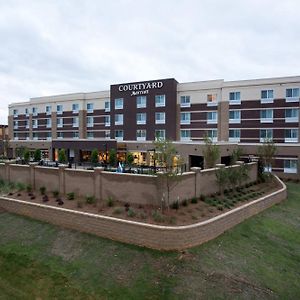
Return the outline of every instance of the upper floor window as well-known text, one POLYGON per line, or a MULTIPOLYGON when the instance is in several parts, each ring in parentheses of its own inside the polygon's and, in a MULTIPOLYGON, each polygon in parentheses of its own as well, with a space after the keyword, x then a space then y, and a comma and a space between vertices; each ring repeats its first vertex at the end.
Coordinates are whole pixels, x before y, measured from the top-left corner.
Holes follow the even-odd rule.
POLYGON ((57 132, 57 137, 58 139, 62 139, 64 136, 63 137, 63 132, 57 132))
POLYGON ((298 143, 298 133, 299 129, 297 128, 294 128, 290 129, 285 129, 285 142, 288 143, 298 143))
POLYGON ((33 119, 32 122, 32 128, 36 129, 38 126, 38 120, 37 119, 33 119))
POLYGON ((33 132, 33 140, 38 140, 39 137, 38 132, 33 132))
POLYGON ((57 127, 59 128, 63 127, 63 118, 57 118, 57 127))
POLYGON ((286 89, 286 102, 298 102, 299 100, 299 88, 290 88, 286 89))
POLYGON ((18 133, 16 132, 14 132, 13 137, 14 135, 14 140, 18 140, 18 133))
POLYGON ((146 108, 146 103, 147 99, 146 96, 137 96, 136 100, 137 102, 137 108, 146 108))
POLYGON ((93 113, 94 106, 93 103, 87 103, 87 113, 93 113))
POLYGON ((110 130, 105 130, 104 135, 105 139, 110 139, 110 130))
POLYGON ((155 107, 165 107, 165 103, 166 99, 165 100, 165 95, 156 95, 155 98, 155 107))
POLYGON ((27 120, 29 119, 25 120, 25 128, 28 129, 29 129, 29 120, 27 120))
POLYGON ((115 125, 123 125, 123 114, 116 114, 115 117, 115 125))
POLYGON ((180 106, 183 107, 190 107, 191 103, 190 105, 190 96, 181 96, 180 99, 180 106))
POLYGON ((78 139, 79 137, 79 133, 80 132, 77 131, 73 132, 73 137, 74 139, 78 139))
POLYGON ((155 130, 155 140, 160 140, 160 139, 164 140, 166 136, 166 133, 164 129, 158 129, 160 130, 155 130))
POLYGON ((52 138, 52 133, 51 132, 47 132, 46 134, 46 138, 47 140, 51 140, 52 138))
POLYGON ((285 159, 284 162, 284 173, 292 173, 297 174, 298 172, 298 160, 296 159, 285 159))
POLYGON ((230 110, 229 113, 229 123, 232 124, 237 123, 241 123, 241 111, 239 110, 230 110))
POLYGON ((63 113, 63 105, 57 105, 57 113, 58 115, 63 113))
POLYGON ((294 122, 298 122, 299 120, 299 109, 297 108, 291 108, 289 109, 285 109, 285 122, 290 123, 294 122))
POLYGON ((138 141, 142 141, 146 140, 146 130, 144 129, 139 129, 138 131, 137 129, 136 136, 136 137, 138 141))
POLYGON ((180 137, 181 141, 190 141, 191 139, 191 131, 189 130, 180 130, 180 137))
POLYGON ((105 112, 110 112, 110 101, 108 100, 109 101, 105 101, 105 112))
POLYGON ((217 106, 218 104, 218 99, 217 94, 207 94, 207 105, 210 106, 217 106))
POLYGON ((266 110, 261 110, 260 113, 260 122, 263 123, 273 123, 273 109, 264 109, 266 110))
POLYGON ((14 121, 13 123, 13 127, 14 129, 18 129, 18 121, 14 121))
POLYGON ((187 112, 181 112, 180 115, 180 124, 190 124, 191 118, 191 113, 187 112))
POLYGON ((208 138, 212 140, 213 142, 217 142, 218 138, 218 133, 217 129, 210 129, 212 130, 207 130, 206 134, 208 138))
POLYGON ((72 104, 72 109, 73 113, 78 113, 79 111, 79 104, 75 103, 77 104, 72 104))
POLYGON ((105 117, 104 115, 104 122, 106 127, 110 126, 111 122, 110 115, 106 115, 105 117))
POLYGON ((73 117, 72 119, 72 123, 73 127, 79 127, 79 118, 77 117, 73 117))
POLYGON ((118 98, 116 99, 115 100, 115 109, 123 109, 123 98, 118 98))
POLYGON ((273 139, 273 129, 260 129, 260 142, 262 142, 269 141, 273 139))
POLYGON ((273 90, 262 90, 261 93, 261 103, 273 103, 274 98, 273 93, 274 95, 273 90))
POLYGON ((16 109, 13 110, 13 115, 14 117, 18 117, 18 110, 16 109))
POLYGON ((94 125, 94 118, 90 116, 88 116, 87 119, 87 127, 93 127, 94 125))
POLYGON ((136 118, 137 116, 136 120, 138 125, 141 125, 146 124, 146 113, 137 113, 136 118))
POLYGON ((240 142, 240 129, 229 129, 229 141, 232 142, 240 142))
POLYGON ((207 124, 217 124, 218 120, 217 121, 218 117, 218 113, 215 111, 211 111, 213 112, 207 112, 207 124))
POLYGON ((94 132, 88 131, 87 134, 87 139, 93 139, 94 137, 94 132))
POLYGON ((46 108, 46 113, 47 115, 51 115, 51 109, 52 111, 51 106, 47 105, 46 108))
POLYGON ((52 124, 52 122, 50 118, 46 119, 46 126, 47 128, 51 128, 52 124))
POLYGON ((32 107, 32 114, 33 116, 37 116, 38 112, 38 111, 37 107, 32 107))
POLYGON ((156 112, 155 115, 155 124, 165 124, 165 112, 156 112))
POLYGON ((123 130, 115 130, 115 139, 119 140, 123 140, 124 134, 123 130))
POLYGON ((241 94, 238 90, 237 92, 230 92, 229 95, 229 104, 240 104, 241 102, 241 94))
POLYGON ((27 108, 25 108, 25 115, 28 116, 29 116, 29 109, 27 108))

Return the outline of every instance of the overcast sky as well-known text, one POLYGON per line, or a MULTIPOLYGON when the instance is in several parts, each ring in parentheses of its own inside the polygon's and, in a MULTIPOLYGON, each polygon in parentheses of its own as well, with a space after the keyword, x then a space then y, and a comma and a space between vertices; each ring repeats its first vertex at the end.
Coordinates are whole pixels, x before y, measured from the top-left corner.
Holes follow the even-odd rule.
POLYGON ((0 0, 0 123, 7 123, 7 105, 12 102, 26 101, 31 97, 77 92, 89 92, 109 89, 110 84, 172 77, 181 82, 214 79, 232 80, 253 78, 300 75, 300 25, 299 21, 300 1, 296 0, 185 0, 128 0, 114 1, 38 0, 34 1, 26 0, 16 1, 0 0))

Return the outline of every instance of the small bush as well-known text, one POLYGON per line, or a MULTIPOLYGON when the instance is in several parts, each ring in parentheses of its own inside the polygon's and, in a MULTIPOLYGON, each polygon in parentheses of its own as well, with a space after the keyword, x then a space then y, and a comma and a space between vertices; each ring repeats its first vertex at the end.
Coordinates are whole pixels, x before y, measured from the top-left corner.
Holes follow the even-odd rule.
POLYGON ((29 193, 33 192, 32 191, 32 187, 29 183, 26 187, 26 191, 29 193))
POLYGON ((113 211, 113 214, 118 215, 122 213, 122 209, 118 207, 119 208, 115 208, 113 211))
POLYGON ((44 186, 40 187, 40 191, 41 195, 45 195, 46 193, 46 188, 47 187, 44 186))
POLYGON ((26 188, 25 184, 19 182, 17 183, 16 184, 16 188, 18 192, 24 191, 26 188))
POLYGON ((59 195, 59 191, 56 190, 52 192, 53 196, 53 197, 57 198, 59 195))
POLYGON ((94 204, 96 201, 95 197, 93 196, 86 196, 86 203, 89 204, 94 204))
POLYGON ((70 200, 74 200, 75 198, 75 193, 73 192, 69 192, 71 193, 67 193, 67 199, 70 200))
POLYGON ((188 201, 186 199, 182 201, 182 206, 186 206, 184 207, 188 206, 188 201))
POLYGON ((128 217, 135 217, 136 216, 136 212, 131 208, 129 208, 129 210, 127 212, 128 217))
POLYGON ((107 206, 109 207, 113 207, 114 206, 114 202, 112 197, 108 197, 107 202, 107 206))
POLYGON ((159 211, 155 211, 152 213, 152 217, 155 222, 164 222, 164 218, 160 212, 159 211))
POLYGON ((191 200, 191 203, 194 204, 198 203, 198 199, 195 197, 194 196, 191 200))
POLYGON ((83 201, 78 200, 77 203, 77 208, 83 208, 84 205, 83 201))
POLYGON ((178 210, 179 208, 179 203, 180 202, 176 201, 172 203, 171 208, 174 209, 178 210))

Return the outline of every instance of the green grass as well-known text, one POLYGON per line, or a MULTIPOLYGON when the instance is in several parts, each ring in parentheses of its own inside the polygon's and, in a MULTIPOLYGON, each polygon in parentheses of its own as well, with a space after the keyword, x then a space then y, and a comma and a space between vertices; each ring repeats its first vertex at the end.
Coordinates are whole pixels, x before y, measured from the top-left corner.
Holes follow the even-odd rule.
POLYGON ((193 248, 182 253, 172 252, 160 252, 103 239, 90 235, 68 230, 27 218, 7 213, 0 213, 0 299, 279 299, 300 299, 300 185, 290 183, 288 200, 267 210, 235 227, 216 239, 198 247, 193 248))

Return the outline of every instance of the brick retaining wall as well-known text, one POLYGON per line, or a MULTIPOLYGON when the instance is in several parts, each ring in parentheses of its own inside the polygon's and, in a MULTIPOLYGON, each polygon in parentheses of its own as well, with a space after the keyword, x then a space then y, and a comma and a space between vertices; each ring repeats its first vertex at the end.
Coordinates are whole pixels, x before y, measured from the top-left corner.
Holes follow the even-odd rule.
POLYGON ((285 199, 287 195, 286 185, 277 178, 281 186, 279 190, 268 195, 203 222, 185 226, 162 226, 142 223, 93 214, 74 211, 67 209, 55 207, 2 197, 0 199, 0 206, 9 212, 27 216, 36 219, 48 222, 57 225, 76 230, 119 241, 161 250, 179 250, 199 245, 216 237, 237 224, 271 206, 285 199))

